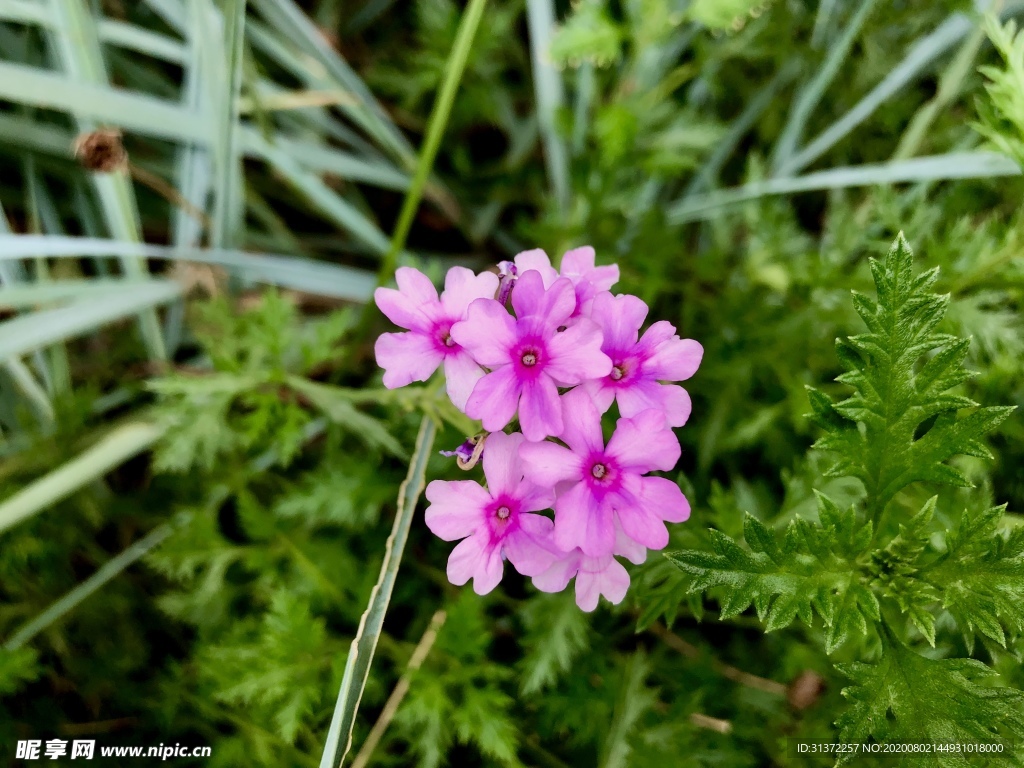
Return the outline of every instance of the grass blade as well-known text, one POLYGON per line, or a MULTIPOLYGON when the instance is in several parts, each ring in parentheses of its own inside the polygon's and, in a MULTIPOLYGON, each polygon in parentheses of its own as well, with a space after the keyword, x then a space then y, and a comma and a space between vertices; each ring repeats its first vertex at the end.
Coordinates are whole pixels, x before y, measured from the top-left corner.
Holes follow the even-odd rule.
POLYGON ((76 457, 30 484, 0 504, 0 533, 7 530, 98 479, 115 467, 152 446, 162 434, 162 428, 149 423, 133 422, 119 427, 76 457))
POLYGON ((421 423, 408 473, 400 488, 396 515, 392 530, 387 542, 379 578, 371 593, 369 602, 351 646, 321 762, 319 768, 336 768, 342 764, 351 747, 356 715, 372 662, 418 500, 425 484, 425 474, 436 431, 435 423, 425 415, 421 423))
POLYGON ((168 538, 173 532, 173 527, 169 524, 162 524, 104 564, 98 570, 13 633, 3 647, 9 651, 22 647, 36 635, 58 621, 103 586, 168 538))
POLYGON ((246 278, 327 297, 359 302, 366 301, 373 293, 375 278, 372 273, 355 268, 288 256, 257 254, 234 250, 177 248, 97 238, 61 237, 30 235, 0 235, 0 263, 33 256, 48 257, 105 257, 116 256, 189 261, 218 265, 238 270, 246 278))
POLYGON ((773 176, 785 175, 780 170, 786 167, 802 138, 807 122, 827 89, 834 79, 875 5, 876 0, 862 0, 861 4, 838 40, 830 47, 829 52, 814 76, 800 92, 794 104, 786 124, 775 148, 774 169, 773 176))
POLYGON ((174 281, 152 281, 148 284, 135 284, 131 290, 121 292, 115 295, 78 300, 64 307, 23 314, 0 323, 0 360, 25 354, 49 345, 82 335, 111 322, 177 299, 181 296, 182 287, 174 281))
POLYGON ((666 216, 670 222, 676 224, 709 218, 724 207, 770 195, 883 184, 968 178, 986 178, 1019 175, 1022 171, 1011 159, 998 153, 975 151, 923 157, 887 163, 842 167, 794 178, 786 178, 755 182, 739 188, 718 191, 669 205, 666 216))
POLYGON ((379 271, 378 283, 383 284, 391 279, 396 269, 399 255, 403 249, 416 212, 422 197, 451 112, 457 90, 486 4, 486 0, 471 0, 460 21, 451 53, 448 59, 443 81, 430 117, 411 186, 404 200, 389 248, 379 271))
POLYGON ((555 69, 550 59, 549 52, 556 19, 552 0, 527 0, 527 15, 537 114, 543 143, 548 174, 559 209, 564 212, 568 208, 569 197, 568 153, 556 126, 556 113, 565 105, 564 89, 560 73, 555 69))

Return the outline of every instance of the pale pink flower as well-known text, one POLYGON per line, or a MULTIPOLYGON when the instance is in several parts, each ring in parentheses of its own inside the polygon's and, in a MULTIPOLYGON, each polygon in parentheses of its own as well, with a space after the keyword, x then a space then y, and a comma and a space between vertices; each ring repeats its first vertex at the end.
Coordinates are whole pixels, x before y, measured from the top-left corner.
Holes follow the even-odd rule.
POLYGON ((601 336, 598 326, 590 319, 581 319, 571 327, 565 327, 575 307, 575 296, 570 280, 559 278, 546 290, 540 272, 530 270, 521 274, 511 297, 515 319, 494 299, 478 299, 471 304, 465 320, 451 327, 452 338, 490 371, 478 381, 467 401, 465 411, 470 417, 482 420, 485 429, 492 432, 503 429, 518 412, 523 434, 530 440, 540 440, 562 432, 562 411, 558 396, 558 386, 574 386, 588 379, 606 376, 611 368, 611 360, 600 350, 601 336))
POLYGON ((463 539, 452 552, 448 560, 447 575, 452 584, 463 585, 472 577, 474 592, 486 595, 501 581, 505 557, 522 575, 535 576, 549 568, 557 554, 550 542, 553 522, 545 516, 532 513, 549 508, 553 500, 552 492, 524 478, 518 450, 523 441, 523 435, 495 432, 488 437, 482 462, 487 488, 474 481, 433 481, 427 486, 426 497, 431 503, 425 514, 426 524, 434 534, 447 541, 463 539))
POLYGON ((588 613, 596 608, 599 596, 603 596, 613 604, 618 604, 624 597, 630 582, 626 569, 616 560, 615 556, 626 556, 632 563, 641 564, 646 558, 646 549, 631 540, 616 526, 616 542, 613 553, 600 557, 589 557, 577 548, 558 559, 546 571, 532 578, 535 587, 544 592, 561 592, 572 578, 576 579, 575 589, 577 606, 588 613))
POLYGON ((384 333, 378 339, 375 346, 376 361, 384 370, 383 383, 388 388, 398 388, 416 381, 426 381, 443 362, 448 394, 453 403, 462 411, 474 386, 484 373, 477 362, 450 335, 452 325, 465 318, 468 306, 476 299, 487 297, 492 299, 498 286, 498 277, 489 271, 477 275, 465 267, 453 267, 447 273, 444 291, 439 299, 436 289, 424 274, 410 267, 401 267, 396 272, 398 289, 378 288, 375 292, 375 303, 391 321, 409 331, 405 333, 384 333))
POLYGON ((539 272, 547 289, 560 277, 568 278, 573 285, 577 301, 571 317, 589 316, 593 299, 600 293, 608 290, 619 280, 619 269, 617 265, 595 266, 595 251, 590 245, 568 250, 562 257, 561 272, 554 269, 548 256, 542 249, 534 249, 522 252, 515 257, 514 265, 519 276, 530 270, 539 272))
POLYGON ((631 418, 620 419, 606 447, 603 440, 600 415, 587 393, 578 387, 562 397, 564 428, 560 437, 570 448, 551 442, 524 443, 519 450, 528 476, 539 484, 558 489, 555 511, 554 544, 566 553, 578 547, 589 557, 603 557, 615 551, 616 519, 628 538, 649 549, 661 549, 669 542, 665 522, 682 522, 689 517, 689 504, 677 485, 666 478, 643 476, 654 470, 672 470, 680 456, 680 445, 673 433, 666 427, 663 412, 649 409, 631 418))
POLYGON ((588 381, 584 385, 599 409, 604 413, 617 399, 620 415, 631 418, 651 408, 663 412, 668 426, 677 427, 685 424, 691 412, 691 401, 685 389, 679 385, 658 383, 662 381, 679 381, 688 379, 695 373, 702 359, 703 348, 696 340, 679 338, 674 327, 666 321, 655 322, 640 339, 639 330, 647 316, 648 306, 636 296, 605 293, 596 296, 593 301, 592 319, 601 326, 603 333, 602 350, 613 360, 613 368, 608 376, 588 381))

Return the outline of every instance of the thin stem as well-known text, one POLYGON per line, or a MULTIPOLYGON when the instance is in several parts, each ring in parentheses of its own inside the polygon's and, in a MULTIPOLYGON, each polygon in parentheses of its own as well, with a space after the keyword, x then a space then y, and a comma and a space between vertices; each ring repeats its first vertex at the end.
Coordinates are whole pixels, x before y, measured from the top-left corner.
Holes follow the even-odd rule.
MULTIPOLYGON (((787 687, 781 683, 752 674, 727 664, 717 659, 712 659, 712 666, 719 674, 742 685, 776 695, 787 696, 787 687)), ((699 658, 702 654, 701 650, 658 623, 654 623, 647 630, 662 639, 667 645, 688 658, 699 658)))
POLYGON ((389 249, 382 262, 378 275, 378 285, 383 285, 391 279, 397 266, 398 258, 404 247, 415 215, 418 209, 442 139, 475 35, 484 11, 486 0, 471 0, 462 18, 448 63, 442 85, 428 123, 425 139, 420 152, 415 173, 398 218, 389 249))
POLYGON ((128 168, 132 178, 150 188, 173 205, 177 206, 201 222, 203 226, 209 230, 210 226, 210 221, 206 214, 195 206, 174 187, 158 175, 140 167, 134 164, 129 164, 128 168))
POLYGON ((390 695, 381 713, 352 764, 352 768, 365 768, 371 758, 372 754, 395 715, 410 686, 413 673, 420 668, 437 639, 438 634, 446 619, 446 611, 438 610, 433 616, 427 628, 416 647, 408 663, 407 668, 390 695))

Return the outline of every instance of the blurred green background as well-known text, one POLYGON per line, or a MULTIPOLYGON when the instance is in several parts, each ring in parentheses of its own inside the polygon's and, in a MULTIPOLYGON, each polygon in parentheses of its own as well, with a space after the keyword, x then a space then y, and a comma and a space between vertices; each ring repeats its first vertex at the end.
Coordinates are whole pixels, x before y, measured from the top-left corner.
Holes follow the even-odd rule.
MULTIPOLYGON (((746 0, 486 0, 459 78, 451 54, 467 7, 452 0, 0 0, 0 642, 0 764, 12 760, 17 739, 90 738, 101 744, 211 744, 207 765, 318 765, 350 642, 374 585, 421 415, 441 423, 427 478, 457 476, 436 449, 456 447, 471 428, 443 406, 433 386, 390 394, 382 389, 371 342, 388 324, 366 300, 398 261, 439 277, 453 263, 483 269, 526 248, 543 247, 553 256, 586 243, 623 271, 618 290, 635 293, 706 351, 689 389, 695 403, 677 475, 694 508, 669 547, 692 545, 709 525, 737 535, 745 510, 770 523, 813 514, 812 486, 841 501, 857 494, 855 481, 822 479, 804 385, 840 392, 834 339, 862 330, 848 292, 872 289, 866 258, 883 254, 900 229, 954 299, 944 330, 971 338, 969 395, 983 404, 1024 404, 1019 145, 1024 79, 993 109, 979 65, 1004 66, 982 27, 982 12, 1015 18, 1024 3, 1004 1, 746 0), (415 178, 432 113, 439 149, 421 185, 415 178), (392 239, 408 191, 418 195, 406 241, 392 239), (76 148, 76 136, 112 130, 76 148)), ((763 634, 752 614, 717 623, 715 606, 686 597, 682 576, 656 554, 630 572, 634 583, 623 604, 582 615, 570 594, 542 595, 512 571, 486 599, 446 582, 447 545, 432 537, 416 516, 355 729, 357 754, 438 610, 446 620, 377 747, 361 756, 371 765, 744 766, 788 764, 785 738, 828 738, 845 684, 811 628, 763 634)), ((940 492, 941 511, 989 499, 1024 508, 1024 425, 1015 415, 990 439, 996 462, 962 461, 976 488, 940 492)), ((1017 660, 993 660, 1011 683, 1024 683, 1017 660)))

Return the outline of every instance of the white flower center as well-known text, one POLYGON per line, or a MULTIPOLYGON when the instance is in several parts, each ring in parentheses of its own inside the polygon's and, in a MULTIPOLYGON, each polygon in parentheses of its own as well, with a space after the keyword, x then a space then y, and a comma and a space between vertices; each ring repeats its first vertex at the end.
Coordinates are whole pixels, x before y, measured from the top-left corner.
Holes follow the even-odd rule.
POLYGON ((506 520, 510 515, 510 511, 509 507, 503 505, 498 508, 496 512, 497 517, 501 520, 506 520))
POLYGON ((524 366, 530 367, 535 365, 537 361, 537 355, 532 352, 527 352, 522 355, 521 361, 524 366))
POLYGON ((594 478, 600 479, 604 477, 607 473, 607 469, 605 465, 601 463, 598 463, 592 466, 591 472, 594 478))
POLYGON ((610 374, 610 378, 614 381, 618 381, 623 378, 624 372, 622 366, 615 366, 612 370, 610 374))

